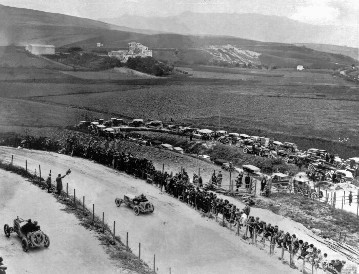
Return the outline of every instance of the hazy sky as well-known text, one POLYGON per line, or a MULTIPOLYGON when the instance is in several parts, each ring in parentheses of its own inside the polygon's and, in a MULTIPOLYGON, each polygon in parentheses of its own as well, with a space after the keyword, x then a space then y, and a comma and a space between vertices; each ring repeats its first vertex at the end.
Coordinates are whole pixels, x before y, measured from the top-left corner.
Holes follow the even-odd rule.
POLYGON ((186 11, 199 12, 243 13, 255 13, 284 16, 300 21, 314 24, 349 25, 354 26, 359 26, 359 0, 60 0, 0 0, 0 4, 17 7, 21 7, 65 14, 95 19, 102 18, 111 18, 118 17, 124 14, 132 14, 144 16, 168 16, 178 14, 186 11))

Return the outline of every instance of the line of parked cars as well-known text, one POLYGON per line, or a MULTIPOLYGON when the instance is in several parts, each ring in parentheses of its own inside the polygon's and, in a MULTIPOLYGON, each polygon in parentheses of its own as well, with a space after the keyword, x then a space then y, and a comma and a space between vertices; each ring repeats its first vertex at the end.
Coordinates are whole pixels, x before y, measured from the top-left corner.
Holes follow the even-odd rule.
MULTIPOLYGON (((153 130, 161 132, 170 132, 174 134, 183 135, 195 139, 220 143, 228 145, 232 145, 242 149, 243 153, 257 155, 262 157, 277 158, 283 159, 287 163, 310 166, 309 175, 313 180, 320 180, 323 173, 327 179, 339 170, 344 171, 339 173, 338 178, 342 174, 349 172, 355 177, 359 167, 359 157, 349 159, 345 162, 337 155, 332 155, 328 160, 328 151, 312 148, 305 151, 299 150, 296 144, 288 142, 282 142, 274 140, 270 138, 230 132, 223 130, 216 131, 172 124, 165 124, 161 121, 157 120, 151 120, 145 123, 144 119, 134 119, 130 122, 126 122, 122 119, 112 118, 110 120, 98 119, 95 121, 81 121, 77 128, 89 129, 95 133, 108 137, 116 137, 124 132, 136 130, 153 130)), ((183 154, 184 152, 182 148, 173 146, 169 144, 163 144, 160 142, 152 141, 152 145, 157 145, 164 149, 174 151, 183 154)), ((134 140, 148 145, 147 141, 139 138, 133 138, 134 140)), ((199 155, 198 157, 208 161, 212 160, 206 155, 199 155)), ((228 162, 220 164, 224 169, 228 169, 228 162)), ((343 175, 342 178, 350 178, 343 175)))

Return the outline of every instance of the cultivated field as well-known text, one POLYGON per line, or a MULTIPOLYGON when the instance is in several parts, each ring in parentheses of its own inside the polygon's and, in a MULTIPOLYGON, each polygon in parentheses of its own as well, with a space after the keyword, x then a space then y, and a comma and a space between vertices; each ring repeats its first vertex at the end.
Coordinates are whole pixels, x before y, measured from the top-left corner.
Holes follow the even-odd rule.
POLYGON ((309 87, 303 92, 303 86, 270 86, 264 87, 258 84, 237 86, 209 85, 185 85, 145 86, 141 88, 114 92, 43 97, 38 97, 37 100, 64 105, 70 105, 88 109, 94 111, 111 113, 136 118, 157 119, 169 121, 171 118, 178 122, 187 122, 197 126, 227 129, 231 131, 244 132, 257 135, 273 135, 298 136, 314 138, 325 140, 336 140, 347 138, 350 144, 354 144, 358 141, 359 123, 358 111, 359 107, 359 97, 356 90, 352 90, 348 87, 330 86, 319 86, 309 87))
MULTIPOLYGON (((225 69, 219 74, 219 68, 209 67, 193 67, 194 77, 166 79, 146 79, 108 80, 102 79, 107 72, 78 72, 79 76, 92 79, 82 79, 59 72, 37 70, 40 79, 34 81, 30 79, 5 81, 0 82, 1 112, 0 124, 3 132, 15 127, 62 127, 74 124, 87 117, 102 117, 107 119, 112 117, 156 119, 188 123, 199 127, 222 128, 229 131, 274 137, 280 140, 297 142, 302 148, 317 147, 331 150, 345 157, 358 155, 359 127, 359 98, 358 87, 333 77, 327 70, 299 72, 291 70, 266 71, 235 69, 225 69), (45 79, 45 75, 51 75, 50 79, 45 79), (345 143, 337 142, 345 138, 345 143)), ((29 72, 23 71, 24 76, 29 72)))

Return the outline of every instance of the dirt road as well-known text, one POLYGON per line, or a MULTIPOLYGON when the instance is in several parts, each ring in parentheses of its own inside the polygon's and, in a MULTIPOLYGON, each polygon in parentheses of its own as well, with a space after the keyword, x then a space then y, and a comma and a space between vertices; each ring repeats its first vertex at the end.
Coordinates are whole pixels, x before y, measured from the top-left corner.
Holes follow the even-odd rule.
POLYGON ((38 221, 41 228, 50 238, 50 244, 49 248, 31 249, 26 253, 22 251, 20 238, 14 233, 7 239, 1 230, 0 238, 0 254, 3 258, 5 264, 8 268, 8 273, 31 273, 35 274, 50 273, 50 268, 52 274, 59 273, 129 273, 115 267, 94 235, 83 227, 78 224, 76 217, 61 210, 65 207, 56 202, 53 197, 19 176, 12 173, 0 170, 0 205, 1 227, 6 223, 13 227, 13 219, 18 216, 26 219, 30 218, 38 221))
POLYGON ((162 193, 157 189, 141 180, 135 179, 129 176, 86 160, 53 153, 0 147, 0 159, 11 159, 11 155, 14 154, 14 164, 24 166, 28 159, 28 168, 33 171, 41 164, 43 177, 45 177, 51 168, 53 175, 60 173, 64 174, 67 169, 71 167, 72 173, 63 179, 64 183, 68 183, 70 192, 75 188, 78 197, 86 196, 86 204, 90 207, 94 202, 96 214, 100 215, 105 211, 105 221, 112 225, 114 219, 117 223, 116 232, 123 238, 129 231, 129 243, 134 253, 138 253, 138 243, 141 242, 141 257, 152 266, 153 255, 156 253, 158 273, 168 273, 171 267, 171 273, 291 273, 299 273, 282 264, 257 248, 241 241, 233 233, 221 227, 213 221, 206 218, 201 218, 196 211, 177 200, 162 193), (144 193, 154 203, 155 209, 154 214, 135 216, 132 210, 123 206, 116 208, 114 201, 116 196, 120 197, 126 193, 136 194, 144 193))

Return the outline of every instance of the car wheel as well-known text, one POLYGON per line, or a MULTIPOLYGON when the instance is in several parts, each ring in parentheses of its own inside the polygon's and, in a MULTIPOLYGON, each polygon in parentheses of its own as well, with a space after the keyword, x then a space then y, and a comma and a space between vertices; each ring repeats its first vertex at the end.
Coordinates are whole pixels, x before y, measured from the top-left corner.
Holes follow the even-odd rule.
POLYGON ((50 244, 50 240, 48 236, 45 234, 44 235, 44 247, 47 248, 48 248, 50 244))
POLYGON ((29 245, 27 240, 24 236, 22 239, 22 247, 24 252, 27 252, 29 249, 29 245))
POLYGON ((150 212, 153 213, 154 211, 154 207, 153 204, 150 212))
POLYGON ((6 237, 10 237, 10 232, 11 232, 10 228, 8 224, 5 224, 4 227, 4 232, 6 237))
POLYGON ((138 216, 140 214, 140 210, 138 206, 135 206, 133 209, 136 216, 138 216))
POLYGON ((248 153, 248 149, 246 148, 244 148, 243 151, 243 153, 247 154, 248 153))
POLYGON ((121 203, 122 205, 122 200, 118 198, 115 199, 115 205, 116 203, 117 207, 120 207, 121 203))

